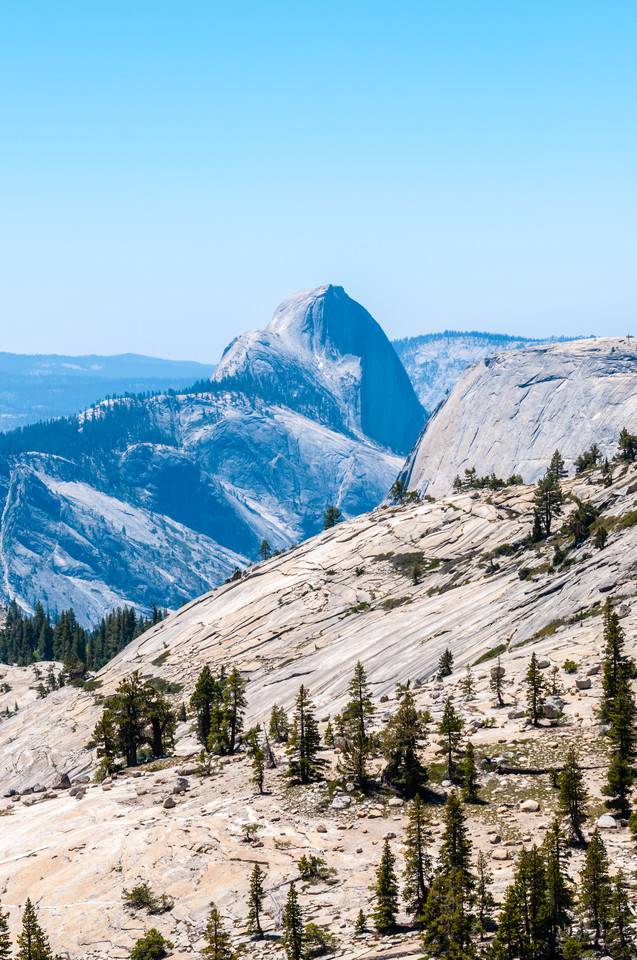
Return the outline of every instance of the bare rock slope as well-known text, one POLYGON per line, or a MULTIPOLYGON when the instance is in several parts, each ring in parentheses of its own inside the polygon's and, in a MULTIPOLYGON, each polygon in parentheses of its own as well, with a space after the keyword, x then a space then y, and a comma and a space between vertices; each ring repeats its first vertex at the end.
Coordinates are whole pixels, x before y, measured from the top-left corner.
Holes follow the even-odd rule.
POLYGON ((637 339, 625 337, 531 346, 482 360, 463 375, 445 403, 429 421, 406 466, 409 488, 436 496, 450 491, 455 475, 472 466, 482 475, 493 472, 504 478, 519 471, 527 482, 536 480, 557 447, 568 465, 595 441, 605 455, 613 452, 620 429, 637 423, 637 339))

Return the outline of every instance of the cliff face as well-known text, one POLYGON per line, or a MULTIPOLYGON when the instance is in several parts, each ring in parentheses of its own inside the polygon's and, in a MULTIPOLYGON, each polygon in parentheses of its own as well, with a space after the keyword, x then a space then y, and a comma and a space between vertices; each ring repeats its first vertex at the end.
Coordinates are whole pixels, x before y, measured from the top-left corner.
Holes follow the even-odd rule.
POLYGON ((543 472, 555 449, 559 449, 568 466, 593 443, 597 443, 605 456, 614 453, 620 428, 637 429, 637 341, 631 337, 580 341, 529 347, 481 361, 462 376, 446 402, 429 422, 407 463, 406 474, 411 489, 437 496, 450 491, 455 475, 474 465, 480 475, 494 471, 500 477, 520 472, 527 483, 536 480, 543 472))

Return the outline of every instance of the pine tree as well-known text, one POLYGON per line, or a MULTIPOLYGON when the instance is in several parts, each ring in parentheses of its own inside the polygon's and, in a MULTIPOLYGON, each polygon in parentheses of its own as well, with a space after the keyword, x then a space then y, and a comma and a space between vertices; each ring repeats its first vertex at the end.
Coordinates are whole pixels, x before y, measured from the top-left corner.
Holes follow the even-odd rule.
POLYGON ((427 823, 425 806, 418 794, 409 805, 404 844, 403 897, 408 912, 413 915, 416 921, 420 921, 427 895, 431 871, 431 859, 428 850, 431 840, 431 836, 427 823))
POLYGON ((635 726, 637 711, 629 680, 622 675, 610 709, 610 721, 609 738, 613 746, 612 755, 607 774, 607 780, 603 792, 609 796, 609 805, 617 808, 625 817, 630 813, 629 793, 635 778, 633 762, 635 758, 636 735, 635 726))
POLYGON ((580 876, 580 903, 585 917, 594 932, 594 948, 598 948, 602 942, 606 943, 610 919, 611 887, 608 869, 608 859, 605 847, 598 830, 596 828, 592 835, 587 848, 583 867, 580 876))
POLYGON ((540 539, 550 536, 554 519, 561 513, 564 500, 560 480, 564 473, 564 462, 557 450, 553 456, 551 463, 545 474, 537 484, 533 502, 533 540, 540 539))
POLYGON ((479 802, 479 780, 477 767, 475 759, 475 751, 472 743, 470 740, 467 744, 464 757, 461 766, 462 790, 462 798, 465 803, 470 803, 474 804, 479 802))
POLYGON ((633 960, 637 954, 637 939, 634 931, 633 914, 631 908, 627 885, 623 874, 620 869, 611 879, 610 910, 610 921, 608 941, 608 947, 614 960, 633 960))
POLYGON ((465 675, 460 682, 461 691, 464 697, 469 700, 473 698, 475 694, 475 683, 471 667, 467 664, 465 675))
POLYGON ((213 902, 208 917, 204 934, 204 938, 206 945, 201 951, 202 955, 212 960, 234 960, 235 954, 231 946, 230 936, 225 929, 220 913, 213 902))
POLYGON ((321 746, 318 726, 314 713, 314 707, 306 687, 302 684, 295 701, 295 710, 288 751, 289 761, 289 775, 299 779, 302 784, 307 784, 314 778, 323 764, 318 755, 321 746))
POLYGON ((3 911, 0 903, 0 960, 10 960, 12 954, 11 941, 9 933, 8 920, 8 914, 3 911))
POLYGON ((251 750, 250 755, 252 770, 252 781, 260 794, 264 793, 265 754, 261 746, 257 741, 251 750))
POLYGON ((421 763, 419 755, 420 749, 426 738, 426 727, 428 716, 417 709, 413 694, 410 689, 406 688, 402 690, 399 706, 386 725, 381 736, 381 748, 387 763, 382 777, 395 789, 408 798, 413 797, 423 789, 427 781, 427 770, 421 763))
POLYGON ((199 741, 206 747, 211 730, 211 713, 213 704, 220 698, 219 682, 213 676, 209 666, 205 665, 202 669, 197 680, 193 693, 190 699, 190 705, 197 717, 197 734, 199 741))
POLYGON ((519 957, 530 958, 544 958, 549 932, 549 913, 546 892, 546 871, 543 858, 535 845, 531 850, 522 850, 519 855, 512 883, 506 893, 495 939, 493 952, 495 957, 510 960, 519 957))
POLYGON ((582 826, 587 818, 587 808, 588 796, 582 771, 579 765, 575 748, 571 747, 567 752, 563 769, 558 776, 559 794, 559 812, 568 821, 572 842, 584 844, 584 837, 582 831, 582 826))
POLYGON ((571 911, 573 904, 573 899, 569 884, 569 880, 563 865, 564 854, 559 822, 555 820, 547 833, 542 850, 545 858, 546 870, 546 887, 548 944, 549 948, 548 955, 551 960, 560 956, 559 946, 560 940, 565 932, 571 926, 571 911))
POLYGON ((259 940, 263 935, 261 920, 264 898, 264 893, 263 882, 266 875, 258 863, 255 863, 250 877, 247 922, 247 931, 259 940))
POLYGON ((495 903, 491 890, 493 875, 489 869, 487 860, 484 854, 480 851, 478 855, 475 898, 476 902, 476 920, 481 940, 483 940, 492 920, 495 903))
POLYGON ((539 669, 536 654, 533 652, 526 675, 526 689, 527 709, 529 718, 534 726, 538 725, 545 697, 545 687, 543 678, 539 669))
POLYGON ((389 492, 389 497, 394 505, 403 504, 404 502, 407 491, 407 486, 405 478, 399 475, 393 483, 389 492))
POLYGON ((450 960, 471 960, 475 955, 471 937, 472 927, 472 917, 470 911, 470 899, 462 869, 449 869, 438 873, 432 882, 423 913, 423 945, 427 956, 433 956, 450 960))
POLYGON ((443 814, 443 831, 439 856, 440 868, 445 871, 459 870, 464 880, 467 890, 471 890, 474 884, 474 879, 470 868, 471 844, 468 834, 463 809, 456 790, 452 790, 447 798, 443 814))
POLYGON ((326 530, 333 528, 342 518, 341 510, 333 504, 328 504, 323 516, 323 529, 326 530))
POLYGON ((334 732, 332 724, 329 719, 324 732, 323 738, 325 746, 330 749, 334 748, 335 744, 335 739, 334 732))
POLYGON ((491 669, 490 678, 490 687, 495 696, 498 707, 503 707, 504 705, 503 695, 505 670, 501 665, 499 656, 498 655, 497 665, 491 669))
POLYGON ((367 918, 363 910, 360 909, 357 915, 354 928, 354 932, 355 936, 360 936, 366 932, 367 928, 367 918))
POLYGON ((259 556, 262 561, 266 561, 272 557, 272 549, 270 544, 267 539, 262 539, 259 548, 259 556))
POLYGON ((449 648, 446 648, 441 655, 438 661, 437 675, 438 679, 442 679, 447 676, 451 675, 453 671, 453 656, 449 648))
POLYGON ((37 912, 31 901, 28 897, 22 915, 22 928, 17 940, 18 950, 16 960, 53 960, 53 955, 51 951, 48 939, 39 922, 37 912))
POLYGON ((375 712, 365 670, 360 660, 355 665, 353 676, 348 685, 349 699, 342 713, 343 727, 345 734, 344 765, 346 772, 351 774, 360 787, 365 784, 367 777, 367 763, 371 749, 371 739, 368 731, 375 712))
POLYGON ((233 667, 228 675, 224 685, 222 713, 223 714, 222 729, 225 752, 230 755, 234 754, 238 740, 243 728, 243 717, 247 703, 245 695, 246 682, 237 668, 233 667))
POLYGON ((287 960, 303 960, 304 946, 304 926, 303 917, 296 892, 295 884, 291 882, 283 912, 283 942, 286 954, 287 960))
POLYGON ((627 657, 624 651, 624 632, 620 624, 618 615, 613 608, 609 597, 604 605, 603 625, 604 653, 602 671, 602 698, 600 708, 600 715, 603 720, 609 721, 613 703, 622 681, 632 678, 636 673, 635 663, 631 658, 627 657))
POLYGON ((375 897, 375 903, 373 915, 376 930, 384 934, 393 932, 396 927, 396 920, 398 909, 398 887, 395 872, 395 858, 391 850, 389 839, 385 839, 380 862, 376 872, 375 897))
POLYGON ((284 743, 288 741, 289 735, 289 724, 287 716, 284 709, 278 705, 274 704, 271 711, 268 731, 270 736, 275 743, 284 743))
POLYGON ((168 940, 155 928, 151 928, 135 943, 130 953, 130 960, 163 960, 168 956, 173 944, 168 940))
POLYGON ((618 458, 627 462, 634 462, 637 457, 637 436, 630 434, 628 430, 624 427, 619 434, 618 447, 618 458))

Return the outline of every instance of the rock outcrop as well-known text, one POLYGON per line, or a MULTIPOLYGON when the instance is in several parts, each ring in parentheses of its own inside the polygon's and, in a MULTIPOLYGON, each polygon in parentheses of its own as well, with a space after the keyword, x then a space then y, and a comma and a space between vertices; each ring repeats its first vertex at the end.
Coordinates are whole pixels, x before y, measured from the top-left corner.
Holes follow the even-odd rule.
POLYGON ((621 428, 637 429, 637 341, 633 337, 577 341, 529 347, 484 360, 463 375, 445 403, 429 421, 404 471, 411 489, 437 496, 450 490, 455 476, 474 466, 480 475, 493 472, 502 478, 519 472, 527 483, 536 480, 544 471, 554 450, 558 447, 569 469, 582 452, 596 442, 604 455, 613 455, 621 428))

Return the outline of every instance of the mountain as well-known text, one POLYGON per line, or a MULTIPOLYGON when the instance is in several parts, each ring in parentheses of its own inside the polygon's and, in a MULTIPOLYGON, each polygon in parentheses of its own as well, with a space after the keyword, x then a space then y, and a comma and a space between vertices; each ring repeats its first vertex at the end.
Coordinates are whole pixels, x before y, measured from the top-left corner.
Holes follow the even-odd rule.
POLYGON ((363 307, 347 295, 341 286, 328 285, 300 293, 279 305, 267 330, 238 337, 225 351, 215 375, 216 381, 230 383, 249 395, 258 395, 268 402, 285 404, 340 431, 363 435, 398 453, 408 454, 424 423, 424 415, 404 368, 379 325, 363 307))
POLYGON ((76 413, 106 396, 157 391, 182 388, 211 375, 214 365, 191 362, 167 360, 132 354, 113 356, 99 356, 25 355, 0 353, 0 431, 5 431, 39 421, 76 413))
MULTIPOLYGON (((499 909, 521 852, 542 841, 556 814, 558 795, 550 780, 574 747, 587 779, 586 838, 599 823, 612 870, 635 877, 637 853, 625 820, 609 814, 602 791, 611 749, 598 715, 602 684, 603 604, 611 597, 626 638, 626 655, 637 653, 635 464, 620 464, 607 488, 598 470, 564 482, 565 493, 593 502, 609 535, 605 550, 560 536, 569 561, 553 567, 554 542, 528 543, 533 488, 517 486, 491 493, 466 492, 418 504, 379 508, 322 534, 191 603, 136 640, 100 672, 86 690, 65 686, 38 700, 32 668, 1 667, 0 709, 18 704, 18 713, 0 721, 0 781, 18 793, 0 800, 0 819, 6 824, 0 881, 13 932, 19 928, 19 908, 28 894, 38 904, 55 952, 92 960, 128 956, 132 944, 151 923, 174 943, 174 960, 198 954, 211 899, 217 904, 234 944, 256 960, 280 957, 281 911, 293 879, 306 917, 329 928, 337 939, 333 954, 341 960, 422 957, 422 935, 399 904, 399 927, 391 937, 353 933, 358 909, 371 916, 374 879, 383 843, 388 838, 402 874, 408 806, 382 779, 383 757, 371 758, 372 788, 363 793, 340 771, 341 748, 322 750, 325 766, 316 782, 304 787, 289 782, 284 745, 273 744, 278 768, 265 770, 266 794, 258 794, 246 753, 216 759, 204 776, 192 716, 178 725, 174 756, 96 782, 97 754, 86 745, 108 695, 135 669, 167 690, 175 707, 188 702, 200 667, 239 666, 247 683, 246 728, 265 718, 275 701, 290 714, 300 684, 308 685, 322 732, 344 703, 351 671, 358 658, 365 664, 376 711, 371 727, 378 734, 398 707, 397 683, 410 681, 417 707, 432 715, 419 755, 428 768, 427 851, 437 863, 449 786, 435 730, 449 697, 464 724, 462 745, 474 744, 480 802, 463 804, 474 865, 480 851, 487 860, 499 909), (249 878, 255 862, 265 871, 264 941, 250 940, 245 930, 249 878), (537 727, 528 722, 525 676, 533 653, 544 681, 560 691, 549 698, 537 727), (150 917, 126 907, 121 893, 142 882, 175 900, 174 910, 150 917), (299 881, 299 859, 310 854, 324 858, 326 872, 310 882, 299 881), (454 671, 443 680, 436 679, 437 659, 447 647, 454 655, 454 671), (504 707, 499 707, 490 688, 492 667, 503 671, 504 707), (50 789, 66 772, 74 789, 50 789), (471 666, 473 691, 467 693, 467 666, 471 666), (415 560, 421 565, 419 583, 412 577, 415 560)), ((585 847, 570 846, 562 865, 574 882, 582 870, 585 847)))
POLYGON ((625 425, 634 432, 637 422, 637 340, 627 337, 533 345, 483 360, 462 375, 445 404, 431 417, 404 470, 411 489, 437 496, 449 491, 456 475, 473 466, 481 476, 493 471, 502 478, 519 472, 528 483, 542 475, 554 450, 558 448, 570 469, 583 451, 596 442, 605 456, 615 450, 618 434, 625 425))
POLYGON ((146 611, 152 603, 173 608, 220 582, 257 555, 261 539, 268 538, 273 548, 284 548, 319 531, 326 504, 333 501, 347 517, 369 510, 381 500, 402 466, 402 455, 417 437, 425 417, 391 345, 373 319, 339 288, 328 286, 290 299, 278 309, 267 331, 238 338, 226 352, 213 379, 182 393, 105 400, 82 414, 0 435, 0 564, 2 596, 30 610, 38 599, 56 611, 72 604, 83 622, 93 622, 118 603, 128 602, 146 611), (385 410, 374 397, 387 397, 385 410))
POLYGON ((445 331, 441 333, 432 333, 393 341, 393 345, 409 376, 423 407, 432 414, 448 395, 464 371, 485 358, 504 351, 522 349, 530 345, 545 342, 528 338, 482 332, 445 331))

